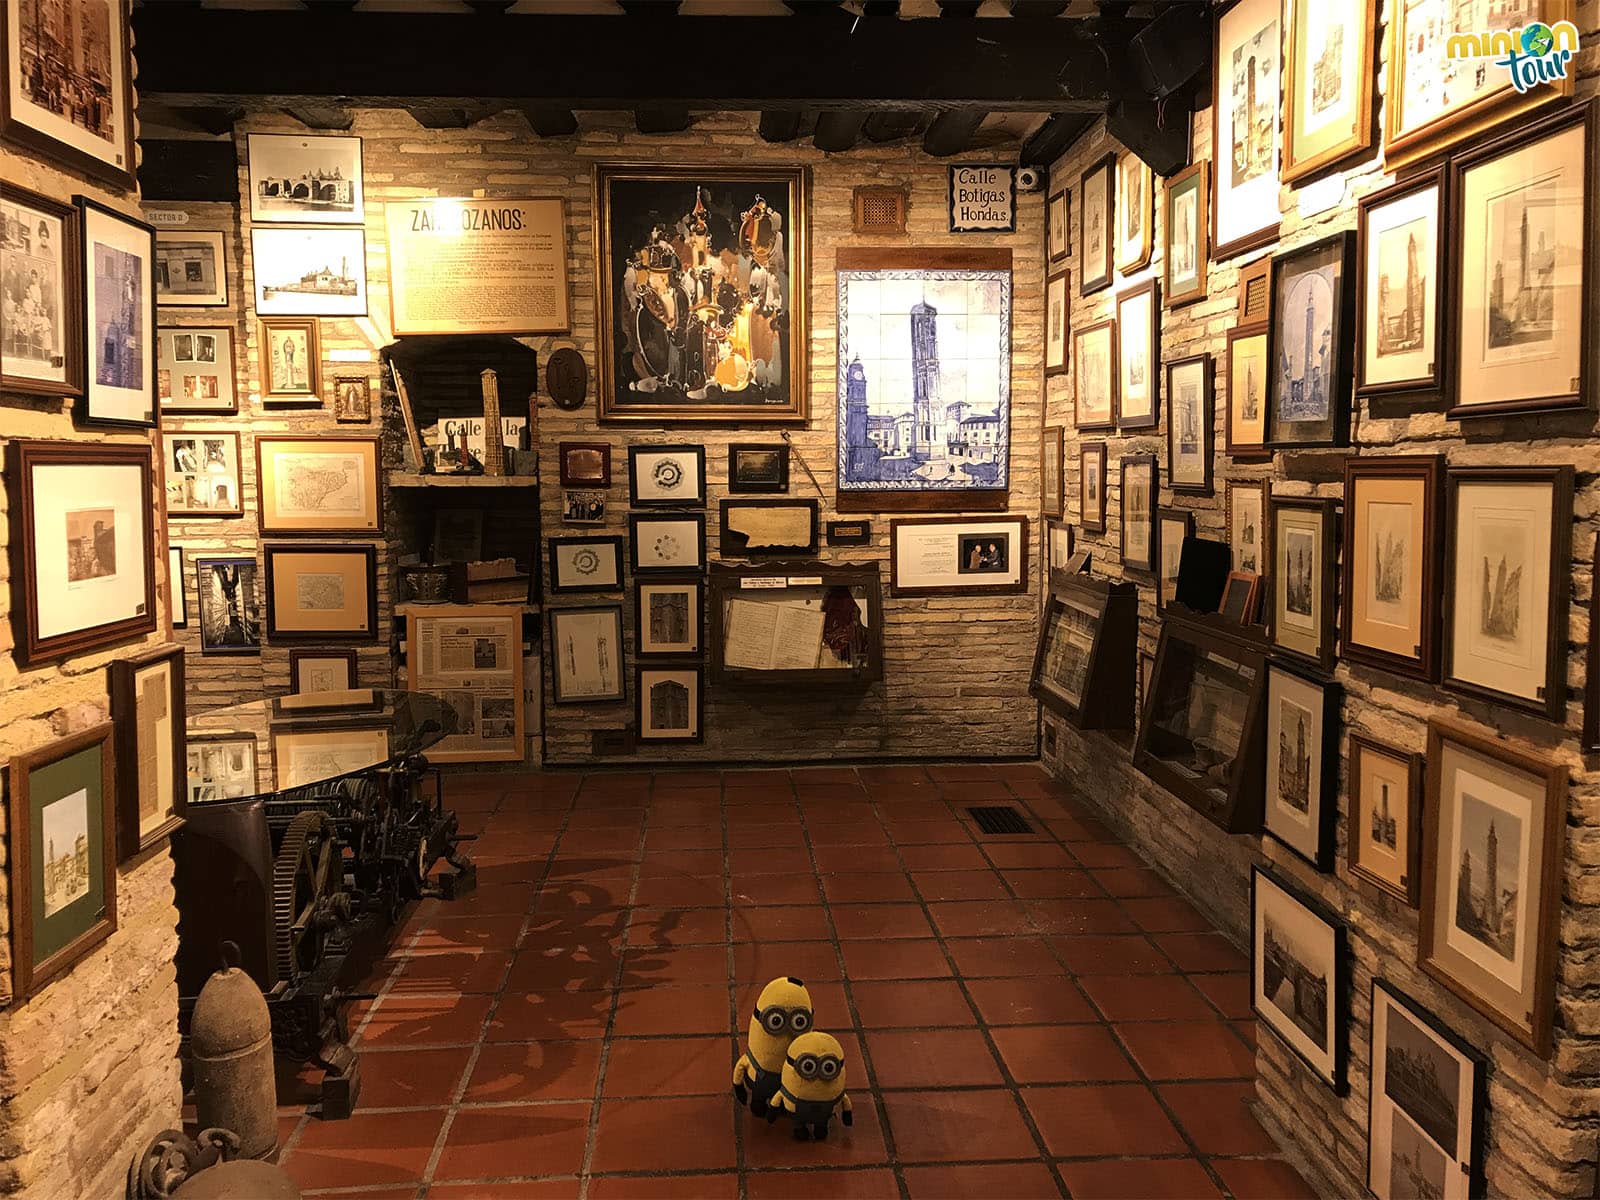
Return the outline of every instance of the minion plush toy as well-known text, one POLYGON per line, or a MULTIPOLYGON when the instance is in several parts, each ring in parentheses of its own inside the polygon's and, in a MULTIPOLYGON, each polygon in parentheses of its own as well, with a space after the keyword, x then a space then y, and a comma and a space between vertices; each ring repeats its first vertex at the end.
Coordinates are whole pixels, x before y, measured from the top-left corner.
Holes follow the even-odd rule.
POLYGON ((842 1049, 836 1038, 821 1032, 810 1032, 796 1038, 790 1043, 782 1071, 780 1087, 771 1100, 767 1116, 770 1124, 782 1112, 787 1112, 794 1121, 794 1137, 802 1141, 811 1136, 820 1141, 826 1138, 834 1109, 839 1108, 844 1126, 853 1125, 852 1104, 845 1090, 845 1070, 842 1049))
POLYGON ((787 1052, 792 1041, 810 1030, 813 1022, 812 1001, 801 980, 789 977, 774 979, 762 990, 748 1028, 747 1048, 734 1067, 732 1090, 740 1104, 748 1104, 751 1113, 769 1116, 769 1104, 779 1090, 787 1052))

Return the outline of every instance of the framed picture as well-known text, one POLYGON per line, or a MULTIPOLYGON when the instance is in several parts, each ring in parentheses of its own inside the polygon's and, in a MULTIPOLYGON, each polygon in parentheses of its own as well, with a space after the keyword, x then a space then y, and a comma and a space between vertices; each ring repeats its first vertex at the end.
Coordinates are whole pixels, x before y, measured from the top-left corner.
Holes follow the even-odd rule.
POLYGON ((817 553, 819 522, 817 501, 812 499, 758 500, 723 499, 720 503, 721 531, 720 553, 725 557, 808 556, 817 553))
POLYGON ((1113 278, 1114 232, 1113 227, 1117 156, 1108 154, 1090 167, 1080 178, 1081 202, 1079 206, 1080 231, 1079 236, 1079 278, 1080 296, 1087 296, 1110 286, 1113 278))
POLYGON ((605 490, 593 489, 563 490, 562 496, 563 510, 562 523, 566 525, 600 525, 606 523, 607 497, 605 490))
POLYGON ((1047 377, 1065 374, 1068 370, 1068 339, 1070 331, 1070 272, 1061 270, 1047 276, 1045 294, 1045 373, 1047 377))
POLYGON ((185 585, 185 574, 183 547, 169 544, 168 551, 169 565, 167 579, 171 624, 174 629, 188 628, 189 615, 185 585))
POLYGON ((1114 320, 1103 320, 1075 332, 1075 352, 1072 361, 1075 427, 1081 430, 1113 429, 1117 424, 1119 371, 1117 353, 1118 331, 1114 320))
POLYGON ((1249 330, 1234 328, 1227 332, 1227 413, 1225 431, 1226 449, 1230 457, 1251 459, 1271 457, 1266 445, 1267 423, 1268 333, 1263 329, 1249 330))
POLYGON ((1279 233, 1280 43, 1280 6, 1278 0, 1237 0, 1218 9, 1213 44, 1212 162, 1217 165, 1212 191, 1213 260, 1220 262, 1276 241, 1279 233))
POLYGON ((0 95, 0 136, 126 191, 134 189, 134 156, 127 0, 64 0, 56 4, 7 4, 3 12, 4 28, 0 38, 5 54, 0 95))
POLYGON ((1587 641, 1583 715, 1581 731, 1581 743, 1584 753, 1600 752, 1600 536, 1597 536, 1594 546, 1591 574, 1591 592, 1589 608, 1589 636, 1587 641))
POLYGON ((1159 286, 1153 277, 1142 284, 1119 293, 1116 302, 1116 333, 1118 349, 1117 424, 1120 430, 1152 428, 1159 424, 1160 320, 1159 286))
POLYGON ((637 664, 636 669, 636 690, 638 737, 641 742, 662 741, 697 743, 703 741, 704 688, 704 668, 700 665, 653 665, 637 664))
POLYGON ((872 531, 871 522, 863 519, 827 521, 826 532, 827 544, 833 546, 871 545, 872 531))
POLYGON ((628 522, 631 553, 631 568, 634 573, 671 572, 703 572, 706 567, 705 528, 705 513, 628 513, 628 522))
POLYGON ((329 647, 302 648, 292 647, 289 651, 290 690, 292 694, 306 694, 347 691, 356 688, 358 679, 357 652, 352 648, 341 649, 329 647))
POLYGON ((579 704, 625 700, 622 607, 619 603, 602 605, 552 609, 550 613, 550 631, 553 671, 552 702, 558 704, 579 704))
POLYGON ((635 580, 635 653, 637 657, 692 656, 700 655, 704 647, 704 582, 699 576, 676 579, 635 580))
POLYGON ((236 383, 233 330, 225 326, 205 327, 163 327, 157 331, 157 398, 162 412, 183 416, 191 414, 235 415, 239 408, 236 383))
MULTIPOLYGON (((394 753, 388 725, 340 725, 329 728, 288 727, 272 729, 270 737, 276 784, 279 789, 293 789, 332 781, 387 763, 394 753)), ((447 739, 429 748, 430 759, 434 754, 447 739)), ((284 705, 292 712, 296 706, 284 705)))
POLYGON ((1313 680, 1269 661, 1267 677, 1267 718, 1264 831, 1323 873, 1333 871, 1334 829, 1337 812, 1340 687, 1335 683, 1313 680))
POLYGON ((620 591, 623 585, 622 542, 621 537, 554 537, 548 539, 551 592, 560 594, 620 591))
MULTIPOLYGON (((1462 26, 1457 21, 1458 7, 1450 0, 1417 0, 1387 15, 1389 46, 1386 60, 1390 67, 1385 92, 1384 160, 1388 170, 1397 170, 1485 132, 1503 122, 1572 94, 1572 78, 1556 78, 1522 92, 1515 89, 1508 72, 1488 68, 1488 60, 1507 53, 1495 45, 1482 45, 1477 24, 1462 26), (1460 33, 1473 39, 1467 55, 1451 56, 1449 43, 1460 33)), ((1578 53, 1578 31, 1569 24, 1576 17, 1574 0, 1543 0, 1518 11, 1526 21, 1538 20, 1553 28, 1555 46, 1578 53)), ((1514 25, 1518 15, 1509 12, 1490 25, 1514 25)))
POLYGON ((1047 520, 1045 540, 1045 576, 1047 581, 1051 574, 1066 571, 1074 550, 1074 527, 1069 523, 1059 520, 1047 520))
POLYGON ((1069 253, 1068 223, 1069 217, 1069 193, 1065 188, 1048 195, 1046 207, 1046 259, 1052 264, 1064 262, 1069 253))
POLYGON ((1106 491, 1107 447, 1105 442, 1079 443, 1079 522, 1086 531, 1103 534, 1106 529, 1106 514, 1107 508, 1106 491))
POLYGON ((239 467, 239 434, 232 431, 210 430, 189 430, 180 434, 162 433, 166 515, 170 518, 239 516, 243 514, 239 467))
POLYGON ((1260 867, 1252 867, 1252 1008, 1263 1024, 1282 1040, 1318 1078, 1342 1095, 1347 1087, 1346 1076, 1350 966, 1347 955, 1347 927, 1328 908, 1290 888, 1275 874, 1260 867))
POLYGON ((801 167, 739 165, 665 168, 603 163, 595 167, 600 339, 598 408, 600 420, 663 423, 803 422, 808 418, 806 350, 809 345, 808 171, 801 167), (713 337, 698 316, 682 334, 693 349, 679 354, 668 305, 669 279, 678 271, 693 291, 688 305, 719 305, 715 324, 734 330, 726 339, 713 337), (668 231, 681 249, 671 249, 661 231, 668 231))
POLYGON ((191 733, 187 738, 187 799, 190 804, 245 798, 256 794, 259 789, 257 739, 251 732, 206 734, 191 733))
POLYGON ((1236 304, 1237 326, 1241 328, 1265 327, 1271 316, 1271 278, 1272 256, 1269 252, 1238 267, 1236 304))
POLYGON ((838 309, 837 504, 841 511, 1004 509, 1009 482, 1012 293, 1011 254, 1008 249, 903 248, 842 248, 836 255, 838 309))
POLYGON ((321 403, 321 356, 318 321, 313 318, 262 318, 259 323, 259 341, 263 385, 262 400, 266 403, 321 403))
POLYGON ((1429 721, 1419 958, 1422 968, 1535 1054, 1547 1058, 1551 1052, 1555 1002, 1557 925, 1561 900, 1568 767, 1511 743, 1487 729, 1439 717, 1429 721))
POLYGON ((30 665, 138 637, 156 629, 154 522, 150 447, 145 444, 70 443, 16 440, 11 443, 7 471, 7 498, 12 521, 11 576, 13 638, 19 660, 30 665))
POLYGON ((1063 461, 1065 429, 1060 426, 1047 426, 1043 431, 1041 443, 1041 464, 1040 471, 1042 512, 1045 516, 1058 518, 1064 515, 1064 482, 1063 461))
POLYGON ((1353 730, 1348 739, 1350 810, 1347 831, 1347 863, 1352 875, 1414 908, 1419 906, 1421 879, 1421 818, 1423 765, 1421 756, 1385 744, 1353 730))
POLYGON ((1489 1057, 1449 1031, 1438 1019, 1387 981, 1374 976, 1372 989, 1371 1062, 1369 1089, 1367 1187, 1378 1200, 1395 1200, 1427 1194, 1457 1200, 1483 1194, 1483 1119, 1489 1108, 1486 1080, 1489 1057))
POLYGON ((117 924, 113 723, 105 722, 35 749, 13 754, 8 765, 12 1002, 24 1003, 115 931, 117 924))
POLYGON ((1443 455, 1364 456, 1346 458, 1342 627, 1344 657, 1422 679, 1437 679, 1439 657, 1440 549, 1441 494, 1444 475, 1443 455))
POLYGON ((576 488, 608 488, 611 483, 611 444, 607 442, 561 442, 558 447, 561 486, 576 488))
POLYGON ((1156 456, 1152 454, 1122 456, 1120 463, 1120 472, 1122 515, 1120 537, 1120 549, 1124 568, 1148 572, 1155 572, 1158 566, 1156 511, 1158 468, 1156 456))
POLYGON ((893 519, 890 523, 891 596, 909 596, 1025 593, 1028 587, 1027 559, 1027 518, 1021 515, 989 518, 930 517, 893 519))
POLYGON ((226 235, 222 231, 184 230, 161 230, 156 233, 155 282, 157 305, 175 307, 220 307, 228 304, 226 235))
POLYGON ((1157 603, 1159 608, 1164 608, 1176 599, 1183 543, 1185 539, 1194 536, 1194 514, 1188 510, 1161 508, 1158 513, 1157 543, 1159 556, 1159 567, 1157 583, 1157 603))
POLYGON ((1115 266, 1118 271, 1127 274, 1143 268, 1149 261, 1152 253, 1154 216, 1153 203, 1153 175, 1149 166, 1134 152, 1126 151, 1117 159, 1117 180, 1115 188, 1115 266))
POLYGON ((1226 507, 1228 538, 1234 570, 1264 575, 1266 563, 1262 551, 1264 540, 1267 485, 1264 481, 1249 482, 1229 480, 1226 489, 1226 507))
POLYGON ((250 134, 246 135, 251 223, 362 224, 364 216, 362 141, 359 137, 297 134, 250 134))
POLYGON ((1169 485, 1175 493, 1208 496, 1213 493, 1214 407, 1213 365, 1210 354, 1203 353, 1168 363, 1166 368, 1168 416, 1167 429, 1169 485))
POLYGON ((1261 577, 1251 572, 1233 571, 1227 575, 1218 611, 1223 617, 1240 625, 1254 625, 1257 621, 1260 605, 1261 577))
POLYGON ((260 316, 366 316, 368 311, 364 229, 358 228, 299 228, 266 225, 251 229, 256 313, 260 316))
POLYGON ((184 653, 182 646, 168 645, 130 659, 114 661, 110 666, 110 692, 116 762, 120 764, 116 774, 116 830, 118 862, 125 862, 163 842, 184 820, 187 804, 187 789, 183 771, 186 763, 184 653))
POLYGON ((86 378, 83 398, 78 406, 78 419, 85 424, 152 428, 158 423, 154 346, 156 322, 154 284, 155 233, 153 228, 80 195, 75 198, 82 234, 81 277, 85 282, 84 313, 86 378))
MULTIPOLYGON (((526 757, 524 693, 524 636, 522 611, 517 607, 488 604, 415 606, 407 611, 408 662, 405 686, 443 696, 456 713, 456 731, 427 750, 430 760, 448 762, 518 762, 526 757)), ((616 670, 621 668, 620 638, 615 646, 616 670)), ((556 663, 558 677, 563 665, 556 663)))
POLYGON ((83 273, 79 214, 72 206, 8 184, 0 198, 0 300, 5 316, 5 333, 0 362, 0 385, 5 391, 58 397, 81 397, 84 388, 83 273))
POLYGON ((1335 644, 1337 501, 1312 497, 1285 497, 1269 495, 1267 513, 1270 532, 1270 566, 1272 610, 1269 622, 1272 644, 1314 662, 1325 672, 1333 668, 1335 644))
POLYGON ((1284 7, 1283 183, 1297 182, 1371 149, 1373 140, 1374 45, 1378 0, 1363 0, 1335 7, 1309 0, 1288 0, 1284 7))
POLYGON ((1440 329, 1441 282, 1446 276, 1445 239, 1440 234, 1445 195, 1444 172, 1441 167, 1361 198, 1358 204, 1358 285, 1360 320, 1357 326, 1357 395, 1374 396, 1436 391, 1443 380, 1440 329))
POLYGON ((1267 442, 1273 447, 1340 446, 1348 444, 1354 307, 1352 234, 1347 231, 1274 257, 1272 268, 1273 319, 1269 326, 1268 356, 1273 368, 1269 373, 1267 442))
POLYGON ((1447 478, 1445 589, 1451 597, 1445 608, 1443 677, 1446 687, 1562 721, 1566 707, 1566 659, 1574 474, 1571 466, 1511 468, 1450 468, 1447 478))
POLYGON ((1452 270, 1445 332, 1452 418, 1585 407, 1592 402, 1593 342, 1600 334, 1591 302, 1597 186, 1594 165, 1595 107, 1587 102, 1522 127, 1490 145, 1452 160, 1449 190, 1452 270))
POLYGON ((259 434, 255 439, 260 532, 266 534, 324 533, 371 534, 381 530, 379 437, 354 435, 307 438, 259 434))
POLYGON ((1207 294, 1208 261, 1210 253, 1209 229, 1210 211, 1210 163, 1204 159, 1168 178, 1165 189, 1163 280, 1166 305, 1171 308, 1204 299, 1207 294))
POLYGON ((240 557, 202 557, 196 559, 197 597, 202 655, 259 655, 262 633, 256 586, 256 559, 240 557))
POLYGON ((438 507, 434 512, 430 559, 433 564, 466 563, 482 559, 485 510, 481 508, 438 507))
POLYGON ((632 445, 628 447, 630 502, 636 507, 699 507, 705 504, 706 494, 705 447, 698 445, 632 445))
POLYGON ((309 545, 268 543, 262 547, 266 585, 267 636, 274 640, 375 640, 377 636, 376 547, 369 545, 309 545))
POLYGON ((781 443, 735 443, 728 447, 728 489, 734 493, 787 493, 789 486, 789 445, 781 443))
POLYGON ((334 418, 340 424, 369 424, 372 419, 371 392, 370 378, 363 376, 337 376, 333 383, 334 418))

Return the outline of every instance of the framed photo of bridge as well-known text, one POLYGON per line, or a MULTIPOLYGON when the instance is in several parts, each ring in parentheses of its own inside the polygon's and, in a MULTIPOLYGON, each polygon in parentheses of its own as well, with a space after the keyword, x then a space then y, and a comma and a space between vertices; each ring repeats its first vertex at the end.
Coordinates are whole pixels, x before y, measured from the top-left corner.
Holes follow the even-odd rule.
POLYGON ((364 216, 362 139, 352 136, 250 133, 246 136, 250 192, 250 214, 252 223, 335 224, 362 225, 364 216))
POLYGON ((1259 1019, 1321 1080, 1342 1096, 1349 1086, 1346 1077, 1349 964, 1346 925, 1329 910, 1287 886, 1275 873, 1256 867, 1252 870, 1251 973, 1252 1007, 1259 1019))

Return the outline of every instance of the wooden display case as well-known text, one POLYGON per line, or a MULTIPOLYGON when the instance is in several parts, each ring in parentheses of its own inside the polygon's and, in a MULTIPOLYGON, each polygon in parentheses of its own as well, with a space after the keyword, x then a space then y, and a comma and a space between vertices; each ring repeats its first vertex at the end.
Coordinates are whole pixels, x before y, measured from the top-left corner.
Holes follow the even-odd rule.
POLYGON ((1130 729, 1134 728, 1138 607, 1137 585, 1055 573, 1033 665, 1029 693, 1081 729, 1130 729))
POLYGON ((865 687, 883 677, 883 623, 880 572, 876 564, 828 565, 807 561, 742 566, 711 564, 709 577, 711 678, 714 683, 759 683, 841 688, 865 687), (855 603, 855 628, 853 635, 840 624, 849 617, 845 598, 855 603))
POLYGON ((1134 766, 1228 833, 1259 834, 1263 813, 1264 703, 1268 646, 1265 638, 1213 614, 1182 614, 1170 609, 1163 622, 1152 680, 1144 702, 1134 754, 1134 766))

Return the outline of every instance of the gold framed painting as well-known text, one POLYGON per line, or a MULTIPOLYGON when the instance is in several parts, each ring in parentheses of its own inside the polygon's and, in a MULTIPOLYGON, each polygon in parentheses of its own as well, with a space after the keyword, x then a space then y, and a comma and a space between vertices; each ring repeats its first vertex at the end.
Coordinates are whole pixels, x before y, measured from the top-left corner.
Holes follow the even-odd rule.
POLYGON ((1153 203, 1154 183, 1151 168, 1135 153, 1129 151, 1122 154, 1117 163, 1117 181, 1115 191, 1115 265, 1118 271, 1127 274, 1143 268, 1150 260, 1153 246, 1154 207, 1153 203))
POLYGON ((259 529, 262 534, 326 533, 367 534, 382 530, 379 437, 334 437, 298 438, 289 436, 263 435, 256 437, 256 474, 259 497, 259 529))
POLYGON ((262 317, 259 322, 258 349, 261 361, 262 399, 264 403, 320 404, 321 360, 318 320, 314 317, 262 317))
POLYGON ((1370 149, 1373 139, 1372 101, 1377 0, 1343 0, 1338 4, 1319 0, 1286 0, 1284 7, 1285 36, 1283 108, 1283 182, 1290 183, 1307 178, 1370 149))

